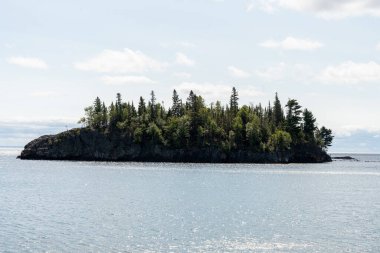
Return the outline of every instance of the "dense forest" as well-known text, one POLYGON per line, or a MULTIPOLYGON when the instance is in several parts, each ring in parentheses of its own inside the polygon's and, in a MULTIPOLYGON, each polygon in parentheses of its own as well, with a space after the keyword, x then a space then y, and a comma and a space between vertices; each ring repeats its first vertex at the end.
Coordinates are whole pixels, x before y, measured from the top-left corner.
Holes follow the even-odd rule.
POLYGON ((324 127, 318 128, 315 118, 310 110, 302 108, 296 99, 289 99, 283 108, 276 92, 273 102, 264 107, 260 104, 256 105, 239 105, 238 90, 232 88, 229 104, 225 105, 218 101, 207 106, 203 98, 191 91, 185 102, 181 100, 175 89, 172 95, 172 106, 168 108, 157 102, 154 91, 152 91, 148 102, 141 96, 137 107, 131 102, 123 102, 119 92, 116 97, 116 101, 107 106, 97 97, 92 106, 85 108, 85 115, 80 121, 85 127, 106 133, 118 132, 136 144, 145 145, 161 145, 169 149, 198 148, 210 147, 222 150, 226 152, 239 149, 250 150, 254 152, 282 152, 304 144, 315 146, 325 150, 331 145, 333 138, 331 130, 324 127))

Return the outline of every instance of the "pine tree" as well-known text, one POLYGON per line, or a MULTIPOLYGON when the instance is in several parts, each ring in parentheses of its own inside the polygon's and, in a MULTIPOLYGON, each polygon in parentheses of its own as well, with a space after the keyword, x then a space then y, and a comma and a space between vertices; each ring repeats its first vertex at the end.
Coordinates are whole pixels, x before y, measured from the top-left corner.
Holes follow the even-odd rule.
POLYGON ((331 145, 333 138, 332 131, 324 127, 316 129, 316 119, 308 109, 302 110, 297 100, 289 99, 286 108, 286 118, 276 92, 273 108, 270 102, 266 108, 260 104, 256 105, 251 104, 238 107, 238 93, 233 87, 229 103, 224 105, 217 101, 206 108, 203 98, 190 91, 184 107, 175 89, 173 93, 173 106, 166 111, 163 103, 156 103, 156 98, 153 90, 148 104, 140 96, 137 112, 133 102, 122 103, 120 92, 116 97, 116 101, 112 102, 108 109, 98 96, 91 106, 85 108, 85 116, 80 121, 85 126, 98 131, 104 131, 108 133, 115 131, 120 133, 126 142, 131 141, 143 145, 164 145, 168 148, 200 147, 205 148, 216 148, 228 152, 236 148, 246 149, 256 152, 281 152, 296 146, 302 148, 303 143, 319 148, 326 149, 331 145))
POLYGON ((190 111, 195 111, 196 97, 195 93, 191 90, 187 99, 186 104, 186 109, 190 111))
POLYGON ((230 110, 232 114, 232 117, 235 117, 238 111, 238 102, 239 98, 238 97, 238 93, 234 86, 232 89, 232 92, 230 98, 230 110))
POLYGON ((92 112, 93 112, 92 117, 93 117, 92 122, 92 127, 96 129, 97 129, 101 128, 102 124, 102 103, 99 97, 95 97, 97 98, 95 99, 92 112))
POLYGON ((172 98, 173 106, 172 104, 171 114, 176 117, 177 117, 181 116, 182 108, 182 101, 180 100, 176 90, 174 88, 172 98))
POLYGON ((286 106, 287 107, 286 126, 286 130, 291 134, 293 142, 296 143, 299 141, 299 134, 301 130, 301 115, 302 111, 300 106, 297 100, 293 99, 289 99, 289 100, 286 106))
POLYGON ((111 129, 115 128, 117 123, 117 113, 116 108, 113 102, 112 102, 109 109, 109 124, 111 129))
POLYGON ((122 101, 121 94, 119 93, 117 93, 115 107, 116 113, 116 117, 117 121, 121 121, 122 119, 122 101))
POLYGON ((136 117, 137 115, 136 109, 132 100, 131 107, 131 113, 133 117, 136 117))
POLYGON ((275 127, 279 127, 281 126, 284 119, 284 115, 280 100, 279 100, 277 92, 276 91, 274 104, 273 111, 273 119, 275 127))
POLYGON ((141 116, 145 114, 146 112, 146 107, 145 102, 143 98, 143 97, 140 96, 140 98, 138 106, 138 115, 141 116))
POLYGON ((152 90, 150 94, 151 96, 150 103, 149 101, 150 112, 150 116, 152 120, 155 120, 157 118, 156 105, 156 99, 154 91, 152 90))
POLYGON ((102 126, 103 128, 107 127, 108 123, 108 114, 107 109, 104 102, 103 101, 102 108, 102 126))
POLYGON ((303 112, 303 129, 305 137, 307 141, 313 141, 315 140, 314 133, 316 129, 316 124, 315 126, 316 120, 313 115, 312 112, 307 109, 306 108, 303 112))
POLYGON ((327 149, 331 146, 334 136, 332 134, 332 130, 330 129, 328 129, 325 127, 323 125, 319 131, 319 137, 322 141, 322 148, 327 149))
POLYGON ((99 97, 96 97, 95 101, 94 102, 94 113, 96 113, 96 114, 101 112, 102 110, 102 103, 99 97))

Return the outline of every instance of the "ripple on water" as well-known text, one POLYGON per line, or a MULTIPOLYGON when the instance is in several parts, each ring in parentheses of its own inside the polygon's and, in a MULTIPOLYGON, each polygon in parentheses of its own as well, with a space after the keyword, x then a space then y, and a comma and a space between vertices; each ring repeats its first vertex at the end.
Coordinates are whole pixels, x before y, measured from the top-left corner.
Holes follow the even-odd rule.
POLYGON ((361 162, 336 162, 324 164, 290 164, 286 165, 260 164, 195 164, 139 163, 68 162, 56 161, 22 161, 15 159, 15 151, 0 150, 0 251, 13 252, 219 252, 380 252, 380 164, 361 162))

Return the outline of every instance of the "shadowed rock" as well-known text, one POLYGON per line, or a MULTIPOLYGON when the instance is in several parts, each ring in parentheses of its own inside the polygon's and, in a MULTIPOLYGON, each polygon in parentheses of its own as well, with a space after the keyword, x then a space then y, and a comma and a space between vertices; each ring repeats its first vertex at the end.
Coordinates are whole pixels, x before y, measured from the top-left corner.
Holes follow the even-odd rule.
POLYGON ((334 160, 344 160, 355 161, 359 161, 359 160, 350 156, 339 156, 331 158, 334 160))
POLYGON ((133 161, 156 162, 172 162, 215 163, 318 163, 331 161, 331 157, 324 151, 317 147, 308 145, 296 146, 291 151, 270 153, 266 152, 259 153, 244 149, 242 150, 235 150, 226 152, 217 147, 199 148, 194 147, 179 149, 170 149, 162 145, 137 144, 132 141, 126 136, 118 132, 101 132, 87 128, 77 128, 54 135, 48 135, 42 136, 32 141, 26 145, 19 158, 23 159, 42 160, 67 160, 90 161, 133 161))

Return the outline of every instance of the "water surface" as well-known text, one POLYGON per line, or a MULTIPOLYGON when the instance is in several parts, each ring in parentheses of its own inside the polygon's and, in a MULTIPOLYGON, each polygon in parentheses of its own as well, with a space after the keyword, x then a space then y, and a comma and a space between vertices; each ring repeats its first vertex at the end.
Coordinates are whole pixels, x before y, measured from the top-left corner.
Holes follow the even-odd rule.
POLYGON ((133 163, 38 161, 22 161, 14 159, 20 150, 0 147, 0 251, 5 252, 380 252, 380 155, 356 155, 360 162, 340 161, 324 164, 312 164, 266 165, 133 163))

